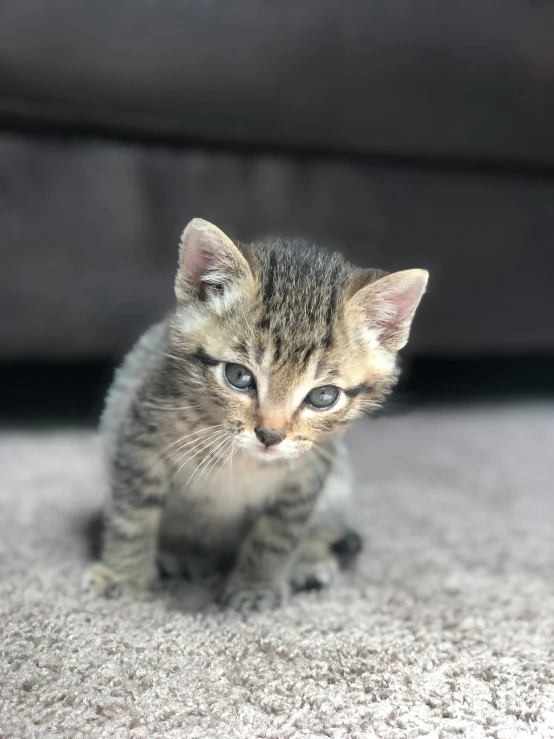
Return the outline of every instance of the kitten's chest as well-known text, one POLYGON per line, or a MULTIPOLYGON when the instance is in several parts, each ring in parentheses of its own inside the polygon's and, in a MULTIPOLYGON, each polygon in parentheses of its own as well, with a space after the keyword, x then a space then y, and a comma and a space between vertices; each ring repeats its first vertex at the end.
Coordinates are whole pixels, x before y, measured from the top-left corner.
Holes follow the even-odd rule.
POLYGON ((220 468, 203 475, 201 471, 191 479, 186 476, 182 479, 176 478, 174 494, 201 510, 204 516, 218 520, 229 520, 241 518, 247 513, 263 508, 275 498, 287 475, 287 468, 277 464, 262 464, 251 458, 247 453, 240 452, 234 455, 233 461, 220 468))

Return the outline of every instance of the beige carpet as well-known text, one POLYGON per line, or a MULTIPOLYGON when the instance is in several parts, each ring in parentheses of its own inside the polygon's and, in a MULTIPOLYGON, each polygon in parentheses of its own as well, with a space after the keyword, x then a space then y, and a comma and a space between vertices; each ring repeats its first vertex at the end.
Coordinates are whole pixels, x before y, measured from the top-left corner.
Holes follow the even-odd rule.
POLYGON ((78 594, 79 579, 87 558, 86 524, 101 502, 97 442, 90 432, 4 433, 0 438, 0 737, 155 737, 193 739, 321 737, 350 738, 456 737, 507 739, 514 737, 554 737, 554 405, 539 404, 471 410, 425 411, 364 424, 350 437, 359 479, 359 525, 367 540, 357 573, 349 573, 332 593, 300 596, 280 612, 245 619, 212 611, 203 592, 178 583, 165 586, 142 602, 82 602, 78 594))

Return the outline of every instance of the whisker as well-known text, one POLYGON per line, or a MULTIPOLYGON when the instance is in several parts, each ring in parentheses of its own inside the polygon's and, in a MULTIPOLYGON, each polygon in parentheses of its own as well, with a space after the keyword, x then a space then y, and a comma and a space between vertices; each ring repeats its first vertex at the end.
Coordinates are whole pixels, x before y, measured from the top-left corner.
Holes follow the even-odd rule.
POLYGON ((229 464, 232 470, 232 463, 233 457, 236 451, 235 445, 235 441, 234 437, 231 441, 231 447, 226 449, 225 452, 226 455, 224 461, 222 462, 218 471, 216 474, 216 478, 220 474, 221 470, 229 464))
POLYGON ((218 440, 218 444, 205 458, 197 467, 189 479, 188 484, 199 470, 204 466, 204 468, 197 481, 201 479, 209 466, 208 462, 224 444, 228 442, 229 438, 228 436, 222 440, 218 440))
POLYGON ((146 407, 151 408, 156 410, 171 411, 177 411, 193 409, 197 409, 201 406, 196 405, 180 406, 165 406, 159 405, 149 402, 145 402, 142 404, 146 407))
MULTIPOLYGON (((213 431, 210 427, 209 429, 201 429, 185 436, 163 448, 159 453, 157 459, 158 461, 165 460, 167 463, 167 453, 171 447, 175 446, 175 444, 184 439, 194 436, 190 441, 180 445, 175 451, 178 452, 192 444, 196 446, 197 443, 205 441, 211 437, 212 433, 216 433, 219 429, 213 431)), ((177 460, 170 460, 172 466, 175 466, 185 454, 189 453, 191 450, 178 455, 177 460)))
POLYGON ((233 475, 233 466, 232 464, 235 452, 236 452, 235 447, 235 443, 236 439, 234 436, 233 441, 232 450, 231 454, 230 463, 230 481, 232 485, 233 475))
POLYGON ((167 357, 186 364, 187 363, 186 360, 183 359, 174 355, 164 352, 164 355, 167 357))
POLYGON ((181 453, 174 464, 179 464, 179 463, 183 457, 190 457, 191 452, 200 447, 206 449, 218 439, 226 433, 227 433, 225 429, 221 429, 199 439, 194 439, 184 446, 193 445, 185 452, 181 453))
MULTIPOLYGON (((210 448, 210 446, 217 440, 210 438, 207 443, 203 443, 207 440, 204 439, 200 442, 204 445, 196 452, 192 456, 187 458, 179 468, 176 474, 178 475, 181 470, 193 459, 200 454, 210 448)), ((187 486, 192 478, 189 478, 186 482, 187 486)), ((188 455, 192 449, 187 452, 188 455)), ((221 434, 226 432, 218 432, 221 434)))
POLYGON ((230 473, 232 473, 232 462, 235 451, 235 439, 234 436, 231 440, 231 445, 230 452, 227 454, 228 449, 224 451, 227 455, 222 463, 219 468, 214 478, 214 482, 221 472, 221 471, 229 462, 230 466, 230 473))
MULTIPOLYGON (((232 457, 234 447, 235 435, 230 439, 230 442, 225 448, 221 450, 218 456, 218 460, 220 463, 219 468, 216 474, 214 480, 218 476, 223 468, 232 457)), ((213 472, 213 467, 210 471, 210 473, 213 472)))
POLYGON ((312 446, 312 450, 315 454, 310 456, 310 461, 314 463, 322 466, 327 463, 326 459, 320 456, 318 450, 313 447, 312 446))
MULTIPOLYGON (((167 463, 166 453, 173 447, 180 442, 192 436, 197 436, 189 442, 181 445, 176 451, 179 451, 190 444, 195 444, 200 441, 205 441, 210 435, 210 433, 214 428, 223 426, 223 424, 218 424, 213 426, 199 429, 176 440, 167 445, 160 450, 153 461, 153 464, 167 463)), ((169 461, 174 467, 183 458, 184 454, 179 456, 176 461, 169 461)))
POLYGON ((204 436, 200 439, 194 439, 183 445, 180 449, 184 449, 185 447, 190 446, 190 449, 189 449, 178 456, 174 463, 176 465, 185 457, 187 456, 196 449, 203 444, 210 444, 223 434, 225 433, 225 429, 220 429, 219 431, 215 431, 208 435, 204 436))
POLYGON ((202 471, 198 479, 201 479, 205 474, 206 476, 209 470, 210 470, 220 457, 220 455, 224 450, 227 445, 231 443, 232 438, 233 437, 229 436, 220 441, 220 442, 215 448, 208 456, 206 462, 208 462, 202 471))
POLYGON ((229 436, 227 438, 220 440, 216 447, 214 448, 198 466, 194 472, 192 476, 193 476, 205 465, 206 465, 198 478, 199 481, 204 475, 204 474, 210 466, 212 462, 217 462, 217 460, 219 453, 222 449, 229 441, 229 436))
POLYGON ((160 454, 162 454, 172 447, 178 444, 191 436, 195 435, 207 430, 223 426, 223 424, 218 424, 207 427, 203 427, 192 432, 172 442, 161 450, 160 454))
POLYGON ((335 462, 335 456, 333 455, 319 444, 315 443, 312 447, 314 450, 324 458, 331 462, 335 462))
POLYGON ((328 468, 327 462, 329 461, 328 458, 321 454, 321 451, 314 445, 312 448, 316 456, 311 458, 311 461, 318 464, 322 467, 328 468))
MULTIPOLYGON (((227 439, 225 444, 222 447, 216 456, 211 465, 209 465, 209 470, 205 470, 206 476, 209 476, 213 471, 215 467, 222 459, 224 455, 226 455, 228 450, 232 444, 234 440, 234 433, 231 438, 227 439)), ((216 477, 221 472, 222 466, 221 464, 216 474, 216 477)))
POLYGON ((207 434, 202 434, 202 436, 191 440, 185 443, 178 447, 176 451, 180 451, 185 448, 201 440, 205 440, 213 434, 216 434, 225 429, 218 429, 214 431, 210 430, 207 434))

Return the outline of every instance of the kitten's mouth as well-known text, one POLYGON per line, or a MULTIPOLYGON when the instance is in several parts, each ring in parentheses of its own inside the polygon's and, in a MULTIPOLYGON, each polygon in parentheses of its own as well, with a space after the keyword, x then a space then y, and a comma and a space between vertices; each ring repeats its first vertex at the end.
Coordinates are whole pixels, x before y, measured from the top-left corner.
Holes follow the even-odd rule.
POLYGON ((291 455, 290 450, 276 446, 272 446, 266 447, 260 444, 256 445, 257 446, 247 444, 244 448, 254 459, 263 461, 269 463, 290 459, 291 455))
POLYGON ((264 447, 260 445, 256 447, 246 447, 249 454, 256 459, 270 463, 278 461, 291 460, 301 455, 303 450, 291 449, 290 447, 286 449, 278 447, 264 447))
POLYGON ((265 459, 267 460, 272 459, 285 458, 286 456, 281 450, 275 447, 265 447, 261 445, 260 446, 249 450, 255 457, 265 459))
POLYGON ((298 443, 288 439, 284 439, 281 443, 276 444, 264 445, 255 437, 253 433, 250 434, 246 433, 240 440, 240 445, 249 455, 258 460, 262 460, 269 463, 286 460, 290 460, 297 457, 305 451, 303 445, 299 445, 298 443))

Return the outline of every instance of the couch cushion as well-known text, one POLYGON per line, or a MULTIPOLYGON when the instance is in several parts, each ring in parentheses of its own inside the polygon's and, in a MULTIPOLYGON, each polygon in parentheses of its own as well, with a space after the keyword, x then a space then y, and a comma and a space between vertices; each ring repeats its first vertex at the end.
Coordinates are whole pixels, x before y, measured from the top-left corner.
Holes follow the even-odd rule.
POLYGON ((66 359, 112 357, 126 351, 144 329, 172 305, 179 236, 190 217, 201 216, 216 223, 231 236, 245 241, 269 234, 302 236, 343 252, 359 266, 397 270, 417 267, 430 269, 431 279, 410 339, 409 351, 434 355, 483 355, 554 352, 554 248, 554 178, 457 172, 408 167, 275 156, 187 149, 180 152, 119 142, 5 135, 0 135, 0 360, 60 358, 66 359))
POLYGON ((554 4, 545 0, 465 0, 459 3, 442 0, 345 0, 298 0, 289 3, 251 0, 59 0, 4 0, 0 5, 0 121, 66 122, 69 126, 162 137, 359 152, 363 153, 554 164, 554 4))

